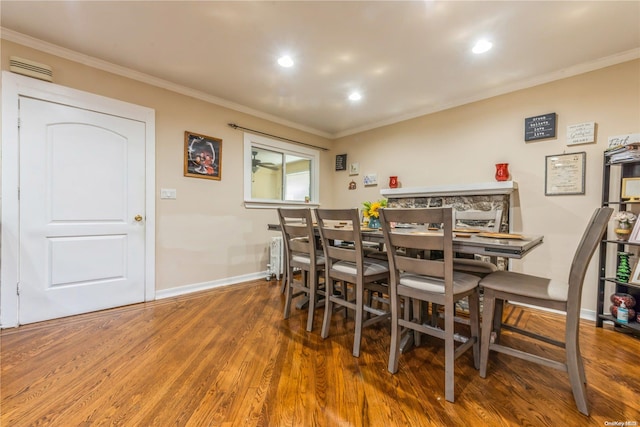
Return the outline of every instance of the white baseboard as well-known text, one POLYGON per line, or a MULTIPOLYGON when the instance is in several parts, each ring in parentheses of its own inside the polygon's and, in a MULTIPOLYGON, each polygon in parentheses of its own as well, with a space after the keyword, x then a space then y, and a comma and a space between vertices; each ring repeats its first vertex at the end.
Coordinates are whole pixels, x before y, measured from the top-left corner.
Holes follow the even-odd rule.
POLYGON ((593 321, 595 322, 597 319, 596 312, 593 310, 581 309, 580 314, 580 318, 583 319, 593 321))
POLYGON ((192 293, 226 286, 259 279, 264 279, 267 272, 263 271, 244 275, 221 279, 209 282, 205 282, 187 285, 174 288, 165 289, 156 291, 156 300, 169 298, 188 294, 192 293))

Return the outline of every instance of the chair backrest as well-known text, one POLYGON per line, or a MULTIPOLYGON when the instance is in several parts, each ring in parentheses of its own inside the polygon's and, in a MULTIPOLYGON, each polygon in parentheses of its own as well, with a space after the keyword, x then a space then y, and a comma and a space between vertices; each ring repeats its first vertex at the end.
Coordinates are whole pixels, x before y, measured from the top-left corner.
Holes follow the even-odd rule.
POLYGON ((460 227, 460 223, 471 228, 481 229, 493 232, 499 232, 502 221, 502 209, 497 209, 495 210, 483 211, 473 210, 461 211, 453 210, 453 228, 460 227))
POLYGON ((389 257, 392 287, 396 285, 401 272, 430 276, 443 279, 445 284, 445 295, 453 297, 453 257, 452 208, 420 208, 394 209, 386 208, 380 210, 381 224, 389 257), (432 260, 428 256, 421 258, 412 257, 411 253, 417 251, 442 251, 443 256, 432 260), (416 229, 391 229, 391 223, 416 224, 416 229))
POLYGON ((316 255, 316 245, 313 222, 310 208, 277 208, 278 215, 283 235, 283 240, 285 247, 285 251, 288 261, 291 262, 292 258, 297 254, 305 254, 309 255, 312 269, 315 268, 316 255))
POLYGON ((606 208, 602 207, 595 210, 588 224, 575 253, 570 269, 568 282, 569 286, 567 308, 567 317, 571 315, 578 316, 579 314, 584 280, 589 263, 605 232, 610 218, 613 212, 613 208, 606 208))
POLYGON ((356 263, 357 267, 361 270, 363 263, 363 254, 359 210, 355 209, 317 209, 316 214, 319 230, 323 245, 327 266, 330 270, 333 263, 341 261, 347 261, 356 263), (332 245, 336 241, 340 241, 343 243, 338 246, 332 245))

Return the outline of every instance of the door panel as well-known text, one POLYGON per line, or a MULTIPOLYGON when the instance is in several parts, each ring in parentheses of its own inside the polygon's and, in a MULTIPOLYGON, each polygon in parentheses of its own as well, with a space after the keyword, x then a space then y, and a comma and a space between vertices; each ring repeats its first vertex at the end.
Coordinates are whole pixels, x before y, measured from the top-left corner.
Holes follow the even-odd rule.
POLYGON ((53 238, 49 239, 49 251, 48 255, 50 270, 46 275, 49 279, 51 287, 57 287, 71 285, 75 286, 102 280, 121 280, 125 277, 126 261, 127 237, 120 235, 115 236, 88 236, 53 238), (94 255, 97 251, 101 253, 98 263, 94 261, 94 255))
POLYGON ((119 221, 123 224, 126 220, 127 192, 126 183, 128 146, 126 137, 100 127, 77 123, 62 123, 48 126, 49 140, 47 157, 49 164, 47 171, 49 176, 45 177, 49 184, 51 221, 119 221))
POLYGON ((30 98, 20 98, 20 225, 19 320, 21 324, 82 313, 144 301, 145 282, 144 273, 144 221, 134 219, 139 214, 143 219, 145 206, 144 167, 145 124, 141 122, 30 98))

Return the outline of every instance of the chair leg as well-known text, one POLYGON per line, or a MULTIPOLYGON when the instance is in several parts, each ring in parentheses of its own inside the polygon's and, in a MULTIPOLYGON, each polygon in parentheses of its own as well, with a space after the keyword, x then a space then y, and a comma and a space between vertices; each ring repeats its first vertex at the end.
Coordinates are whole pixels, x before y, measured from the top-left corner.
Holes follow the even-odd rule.
POLYGON ((454 327, 455 323, 454 314, 454 308, 453 304, 445 304, 445 316, 444 320, 445 338, 445 399, 450 402, 455 402, 454 381, 455 344, 454 339, 454 327))
POLYGON ((353 349, 353 356, 359 357, 360 352, 362 329, 364 313, 363 307, 364 303, 364 291, 362 282, 358 281, 360 282, 355 285, 356 289, 356 299, 355 322, 354 340, 353 349))
MULTIPOLYGON (((399 323, 400 310, 401 310, 400 298, 395 294, 390 295, 391 321, 391 339, 390 352, 388 366, 388 371, 395 374, 398 370, 398 359, 400 348, 401 333, 399 323)), ((405 299, 405 312, 408 312, 409 308, 409 303, 405 299)))
POLYGON ((290 277, 288 265, 288 262, 285 258, 284 263, 284 270, 282 278, 281 289, 281 293, 284 293, 288 284, 289 277, 290 277))
POLYGON ((494 321, 493 322, 495 307, 495 295, 492 291, 485 288, 484 292, 482 328, 482 334, 480 342, 481 346, 480 357, 480 375, 482 378, 486 378, 490 342, 494 321))
POLYGON ((293 287, 292 288, 293 282, 293 276, 290 268, 288 271, 288 279, 286 282, 286 294, 285 298, 286 300, 284 310, 284 319, 288 319, 290 315, 290 310, 292 301, 293 287))
MULTIPOLYGON (((413 300, 413 321, 418 324, 422 324, 422 315, 421 311, 422 301, 414 298, 413 300)), ((418 330, 414 330, 414 343, 416 347, 421 346, 421 334, 418 330)))
POLYGON ((504 300, 499 299, 494 301, 494 305, 493 324, 493 331, 495 334, 495 342, 498 343, 500 338, 501 328, 502 323, 504 306, 505 302, 504 300))
POLYGON ((439 314, 438 313, 439 309, 439 305, 434 303, 430 303, 431 307, 431 326, 436 327, 437 327, 439 318, 439 314))
POLYGON ((588 403, 586 397, 586 387, 581 377, 577 358, 575 354, 575 348, 567 347, 567 369, 576 405, 579 411, 585 415, 589 415, 588 403))
POLYGON ((308 311, 308 316, 306 330, 311 332, 313 328, 314 315, 317 302, 317 271, 310 271, 308 275, 309 300, 308 311))
POLYGON ((581 354, 580 349, 578 344, 577 348, 578 360, 578 364, 581 382, 586 385, 587 381, 585 372, 584 367, 584 363, 581 354))
POLYGON ((332 298, 336 297, 333 295, 334 289, 334 283, 333 279, 326 277, 325 282, 326 282, 325 287, 326 296, 325 299, 325 308, 321 334, 322 339, 328 338, 331 319, 333 308, 333 303, 332 298))
POLYGON ((580 412, 587 416, 589 415, 588 403, 586 396, 586 379, 582 362, 579 346, 578 328, 576 324, 577 320, 568 320, 566 332, 566 358, 567 370, 575 402, 577 407, 580 412))
POLYGON ((471 339, 475 340, 472 350, 474 359, 474 365, 475 369, 480 369, 480 330, 479 325, 480 319, 479 314, 480 310, 479 305, 479 294, 477 291, 469 295, 469 307, 470 325, 471 339))

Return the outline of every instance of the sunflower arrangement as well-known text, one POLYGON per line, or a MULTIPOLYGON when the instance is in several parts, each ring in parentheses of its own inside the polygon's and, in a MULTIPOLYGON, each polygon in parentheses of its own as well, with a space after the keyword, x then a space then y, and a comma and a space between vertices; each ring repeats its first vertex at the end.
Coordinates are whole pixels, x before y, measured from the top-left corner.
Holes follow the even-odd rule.
POLYGON ((387 206, 387 199, 382 199, 377 201, 371 202, 364 202, 363 205, 364 208, 363 213, 364 217, 369 218, 379 218, 379 209, 387 206))

